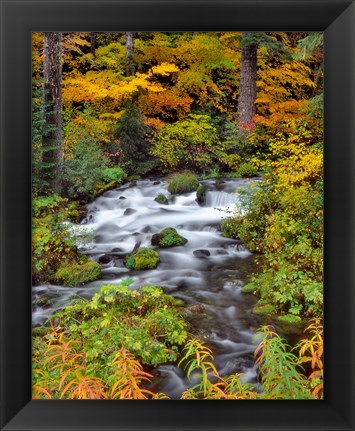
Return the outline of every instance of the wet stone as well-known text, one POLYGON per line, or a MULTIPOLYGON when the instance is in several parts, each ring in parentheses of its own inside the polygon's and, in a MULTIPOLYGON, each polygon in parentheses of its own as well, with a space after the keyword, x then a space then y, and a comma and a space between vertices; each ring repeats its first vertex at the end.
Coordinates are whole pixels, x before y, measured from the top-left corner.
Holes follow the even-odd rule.
POLYGON ((138 211, 131 208, 127 208, 124 212, 123 215, 129 215, 133 214, 137 212, 138 211))
POLYGON ((152 232, 152 228, 150 226, 146 226, 141 229, 141 233, 150 233, 152 232))
POLYGON ((210 286, 209 289, 210 291, 215 293, 219 292, 223 290, 223 286, 213 285, 214 286, 210 286))
POLYGON ((104 255, 99 257, 98 262, 101 264, 107 264, 113 260, 113 257, 109 255, 104 255))
POLYGON ((209 250, 201 249, 193 251, 193 255, 196 257, 200 258, 204 258, 210 256, 211 254, 209 250))
POLYGON ((217 249, 215 252, 216 255, 228 255, 228 252, 224 249, 217 249))
POLYGON ((204 312, 205 311, 205 307, 201 304, 197 304, 192 306, 188 309, 193 313, 197 313, 199 314, 204 312))

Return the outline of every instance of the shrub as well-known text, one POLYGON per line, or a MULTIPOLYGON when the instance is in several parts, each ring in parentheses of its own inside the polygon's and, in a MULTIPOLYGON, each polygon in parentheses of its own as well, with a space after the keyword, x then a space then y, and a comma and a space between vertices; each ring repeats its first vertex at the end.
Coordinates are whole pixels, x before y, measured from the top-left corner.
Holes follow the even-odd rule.
POLYGON ((167 229, 163 229, 160 233, 152 235, 151 244, 160 247, 165 247, 182 246, 186 244, 188 240, 177 233, 177 231, 173 228, 165 228, 167 229))
POLYGON ((68 224, 63 222, 68 220, 77 221, 79 214, 77 204, 74 202, 69 203, 67 199, 63 199, 57 195, 52 195, 39 198, 33 200, 32 205, 32 274, 33 284, 47 282, 53 278, 54 274, 63 262, 63 259, 78 263, 82 257, 78 252, 73 233, 68 224))
POLYGON ((194 173, 188 172, 184 172, 182 173, 175 174, 170 178, 168 180, 168 191, 172 194, 179 194, 188 193, 197 190, 198 186, 199 186, 199 182, 197 178, 194 173))
POLYGON ((103 170, 103 180, 107 183, 114 181, 118 184, 122 183, 122 182, 127 176, 127 175, 122 168, 118 166, 113 166, 115 167, 108 167, 103 170))
POLYGON ((104 169, 102 173, 102 183, 96 185, 93 193, 96 198, 98 196, 107 190, 109 190, 120 185, 125 178, 127 178, 127 175, 120 166, 115 166, 113 167, 109 167, 104 169))
POLYGON ((237 170, 237 174, 241 177, 247 177, 247 178, 256 176, 257 175, 257 171, 255 167, 248 163, 244 163, 240 164, 237 170))
POLYGON ((218 148, 220 145, 217 130, 212 124, 208 115, 204 115, 190 114, 187 119, 166 125, 158 131, 153 139, 153 148, 150 153, 157 157, 165 168, 170 170, 189 169, 195 170, 200 172, 210 168, 214 161, 218 163, 218 148))
POLYGON ((235 216, 237 217, 232 217, 224 219, 220 222, 222 234, 226 237, 231 238, 238 239, 239 229, 242 222, 242 217, 240 216, 235 216))
POLYGON ((102 154, 98 143, 93 140, 92 136, 85 132, 79 139, 72 151, 72 155, 68 158, 64 159, 63 170, 63 178, 66 191, 69 197, 86 201, 95 196, 95 188, 99 185, 103 183, 103 174, 109 163, 109 159, 102 154))
POLYGON ((85 263, 81 264, 70 264, 63 266, 57 270, 53 279, 57 282, 70 287, 83 285, 83 284, 100 278, 101 274, 101 266, 96 262, 90 260, 85 263))
POLYGON ((135 270, 141 270, 152 269, 156 268, 159 262, 159 256, 158 252, 150 248, 143 247, 134 252, 129 256, 127 258, 125 264, 128 269, 135 270))
POLYGON ((180 398, 184 399, 309 399, 322 398, 323 384, 323 352, 322 333, 318 327, 313 331, 314 335, 311 340, 302 340, 299 346, 299 357, 295 354, 287 343, 269 327, 262 327, 258 335, 262 335, 262 339, 254 353, 258 367, 259 378, 262 384, 262 391, 258 390, 256 386, 250 383, 246 383, 244 374, 233 374, 221 377, 214 365, 214 358, 211 349, 198 340, 194 339, 188 341, 184 350, 184 355, 179 364, 184 366, 188 377, 191 381, 191 387, 184 391, 180 398), (303 373, 302 362, 312 362, 312 373, 308 379, 303 373))
MULTIPOLYGON (((165 294, 160 287, 150 286, 145 286, 135 290, 130 290, 129 286, 134 280, 125 278, 120 285, 103 285, 98 292, 89 300, 80 299, 76 302, 55 313, 51 318, 52 327, 60 337, 52 336, 47 336, 43 339, 59 348, 61 340, 65 341, 79 354, 78 361, 82 365, 89 369, 98 377, 106 379, 108 375, 106 372, 113 358, 121 348, 127 350, 143 363, 155 366, 168 361, 173 361, 177 359, 179 347, 187 338, 186 323, 180 314, 181 301, 165 294)), ((56 377, 58 385, 63 373, 55 373, 60 366, 64 368, 72 366, 70 362, 63 360, 61 356, 54 358, 52 364, 49 356, 53 356, 49 350, 43 358, 43 346, 39 339, 35 339, 34 353, 41 362, 43 368, 48 370, 49 365, 53 365, 52 376, 56 377)), ((47 335, 51 329, 47 327, 47 335)))
POLYGON ((222 222, 222 231, 227 236, 241 239, 251 251, 263 252, 262 271, 251 279, 257 293, 262 300, 275 306, 279 312, 299 316, 321 316, 323 312, 323 199, 322 164, 321 151, 318 145, 309 147, 298 137, 289 142, 281 135, 279 139, 271 139, 269 143, 269 158, 268 163, 273 168, 272 172, 266 172, 262 183, 244 205, 242 218, 238 212, 235 218, 222 222))
POLYGON ((314 398, 310 390, 307 379, 302 372, 303 370, 296 355, 291 350, 290 346, 269 327, 264 327, 260 329, 264 337, 262 341, 255 351, 256 361, 259 365, 259 373, 265 394, 265 398, 272 399, 310 399, 314 398))

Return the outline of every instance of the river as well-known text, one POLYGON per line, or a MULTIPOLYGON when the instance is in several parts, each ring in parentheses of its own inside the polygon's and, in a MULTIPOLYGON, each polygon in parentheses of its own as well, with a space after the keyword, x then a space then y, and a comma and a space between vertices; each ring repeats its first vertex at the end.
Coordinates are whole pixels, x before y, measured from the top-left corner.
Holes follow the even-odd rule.
MULTIPOLYGON (((241 289, 249 275, 256 269, 255 258, 239 241, 222 237, 219 226, 221 219, 228 216, 229 211, 240 205, 238 190, 248 188, 256 179, 213 179, 200 181, 206 188, 205 202, 200 206, 196 201, 196 192, 173 196, 167 191, 168 184, 164 180, 152 179, 130 182, 116 189, 108 191, 87 205, 87 214, 81 225, 94 232, 94 240, 80 250, 102 265, 103 278, 79 288, 44 285, 33 287, 33 326, 41 325, 55 311, 71 303, 79 296, 90 298, 102 284, 116 283, 128 276, 134 279, 131 289, 146 285, 157 285, 163 287, 166 292, 186 302, 190 308, 190 320, 196 331, 212 345, 215 353, 215 364, 221 376, 235 372, 244 373, 244 381, 256 382, 256 368, 253 358, 253 353, 257 344, 255 333, 258 324, 251 310, 256 301, 253 295, 241 293, 241 289), (168 227, 172 227, 189 240, 185 246, 159 249, 160 262, 156 270, 132 271, 124 267, 123 258, 136 247, 151 246, 150 242, 152 235, 168 227), (153 199, 162 192, 169 198, 168 205, 159 204, 153 199)), ((164 364, 154 370, 152 389, 165 393, 172 398, 179 398, 181 394, 190 384, 183 371, 173 364, 164 364)))

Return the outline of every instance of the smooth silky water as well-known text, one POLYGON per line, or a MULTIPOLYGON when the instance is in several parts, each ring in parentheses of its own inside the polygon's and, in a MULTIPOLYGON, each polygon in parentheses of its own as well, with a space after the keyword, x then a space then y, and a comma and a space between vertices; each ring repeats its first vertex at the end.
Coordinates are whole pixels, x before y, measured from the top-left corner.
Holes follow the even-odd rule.
MULTIPOLYGON (((241 289, 249 275, 256 270, 254 256, 238 241, 222 237, 219 226, 221 219, 227 217, 235 207, 240 207, 238 190, 248 188, 258 180, 252 179, 220 179, 200 181, 207 189, 204 205, 200 206, 196 201, 196 192, 173 196, 167 191, 167 183, 162 180, 145 180, 133 182, 105 193, 87 206, 87 215, 81 224, 94 233, 94 240, 80 250, 102 265, 103 279, 78 288, 44 285, 33 287, 33 326, 42 325, 53 312, 70 304, 78 297, 91 298, 102 284, 118 284, 124 278, 129 277, 134 279, 131 290, 147 284, 162 286, 166 292, 184 301, 188 306, 187 314, 195 331, 211 345, 215 353, 215 364, 221 376, 235 372, 244 373, 244 381, 256 382, 256 368, 253 358, 253 353, 257 344, 255 333, 257 323, 251 311, 256 301, 252 295, 242 293, 241 289), (160 262, 156 270, 132 271, 124 267, 123 260, 134 248, 149 246, 152 235, 168 227, 172 227, 189 240, 185 246, 159 249, 160 262), (161 192, 169 198, 169 205, 158 204, 154 199, 161 192)), ((153 370, 154 378, 151 389, 165 393, 172 398, 178 398, 185 389, 195 383, 194 378, 189 382, 183 370, 172 364, 164 364, 153 370)))

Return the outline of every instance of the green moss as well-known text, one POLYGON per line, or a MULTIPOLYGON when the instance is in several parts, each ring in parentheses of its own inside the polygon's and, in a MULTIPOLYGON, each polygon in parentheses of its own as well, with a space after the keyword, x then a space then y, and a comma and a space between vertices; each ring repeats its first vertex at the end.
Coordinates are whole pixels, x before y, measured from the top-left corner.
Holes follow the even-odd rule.
POLYGON ((41 306, 48 306, 50 305, 50 301, 49 298, 45 297, 40 297, 42 298, 37 299, 35 302, 36 305, 41 306))
POLYGON ((299 316, 294 315, 290 314, 285 314, 287 315, 282 315, 278 317, 278 320, 281 322, 293 324, 301 323, 302 321, 301 317, 299 316))
POLYGON ((127 259, 125 264, 128 269, 133 270, 135 269, 135 260, 134 256, 129 256, 127 259))
POLYGON ((139 175, 130 175, 132 176, 127 177, 127 181, 133 181, 141 179, 141 176, 139 175))
POLYGON ((200 184, 197 189, 196 192, 196 198, 198 203, 201 204, 205 202, 205 188, 204 186, 200 184))
POLYGON ((249 284, 244 285, 241 290, 242 290, 243 293, 250 293, 254 292, 257 288, 257 286, 256 285, 252 283, 247 283, 249 284))
POLYGON ((160 193, 154 200, 159 203, 162 204, 168 204, 168 199, 164 194, 160 193))
POLYGON ((100 184, 96 186, 94 192, 94 196, 97 197, 104 193, 104 192, 113 188, 119 185, 120 183, 117 181, 113 180, 106 184, 100 184))
POLYGON ((167 181, 169 182, 168 191, 172 194, 181 194, 191 192, 197 190, 198 186, 199 186, 199 182, 197 178, 193 173, 189 172, 182 172, 184 173, 175 174, 167 181))
POLYGON ((154 249, 148 248, 143 247, 131 254, 126 260, 125 264, 128 269, 141 270, 152 269, 156 268, 159 262, 159 254, 154 249))
POLYGON ((182 246, 186 244, 188 240, 177 233, 177 231, 173 228, 165 228, 167 229, 163 229, 160 233, 152 235, 151 244, 160 247, 165 247, 182 246))
POLYGON ((263 305, 257 305, 253 308, 253 312, 258 315, 271 315, 275 313, 275 307, 270 304, 265 304, 263 305))
POLYGON ((72 287, 73 286, 79 286, 85 283, 96 280, 101 277, 101 266, 96 262, 90 260, 83 264, 71 264, 63 266, 57 270, 54 277, 54 281, 61 284, 72 287))

